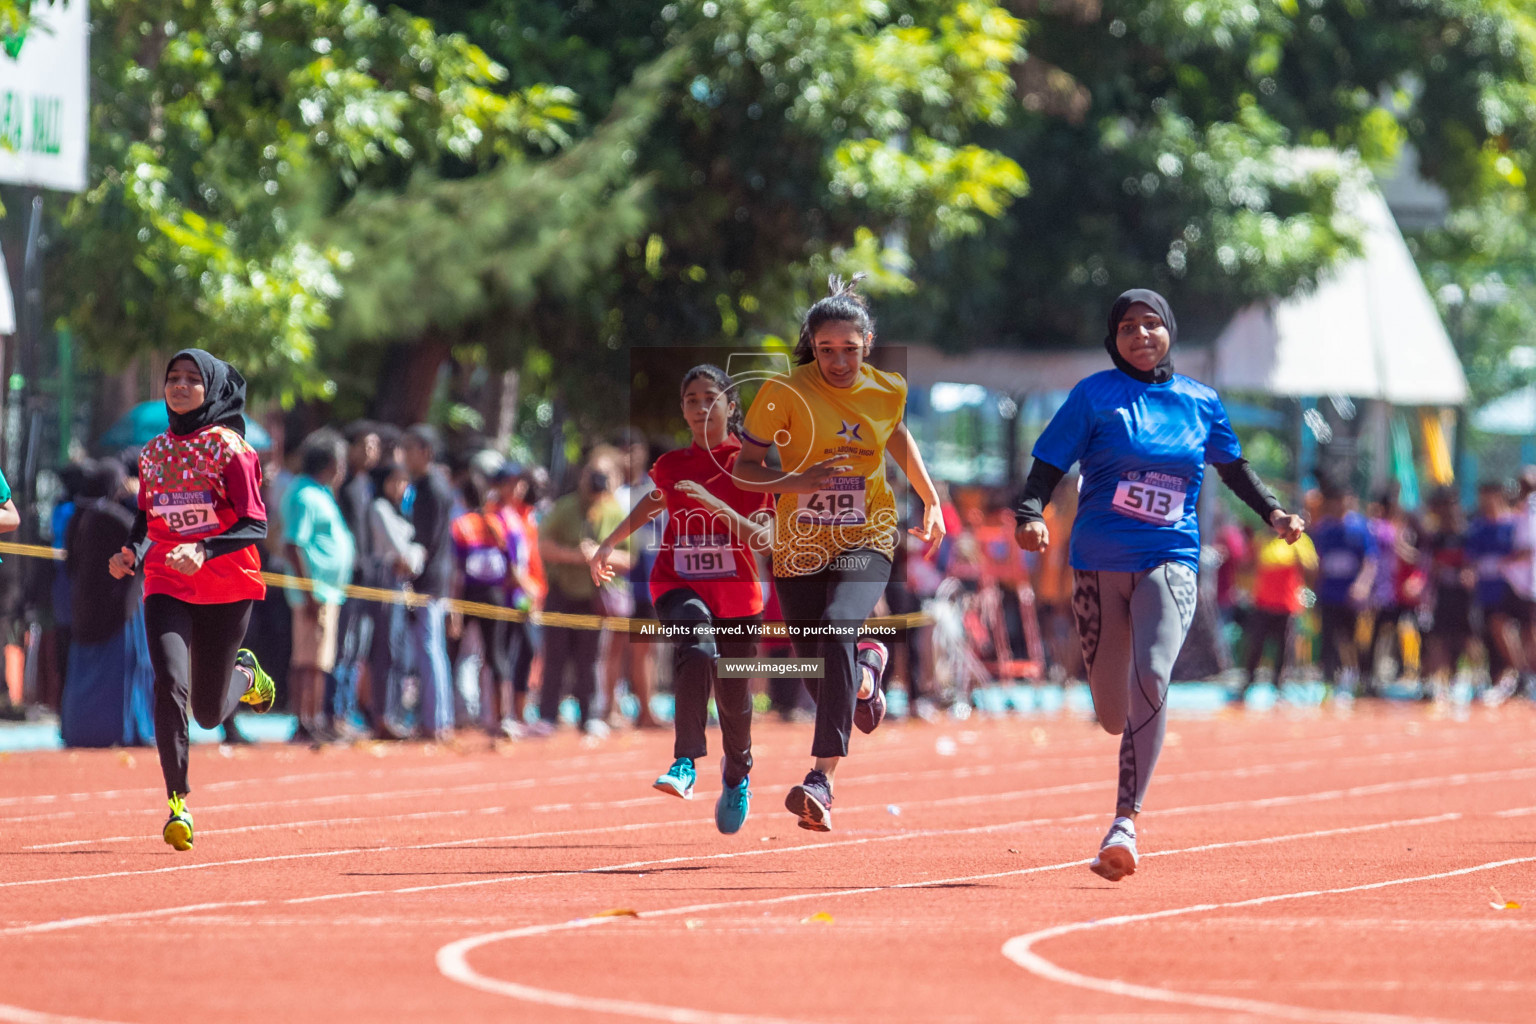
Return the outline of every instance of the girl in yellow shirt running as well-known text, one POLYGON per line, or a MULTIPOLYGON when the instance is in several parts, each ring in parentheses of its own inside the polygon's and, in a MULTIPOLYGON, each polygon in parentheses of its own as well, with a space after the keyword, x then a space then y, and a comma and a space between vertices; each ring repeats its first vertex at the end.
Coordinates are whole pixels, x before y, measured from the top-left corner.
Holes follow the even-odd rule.
POLYGON ((902 421, 907 392, 905 379, 865 363, 874 342, 874 323, 865 300, 854 289, 862 274, 847 284, 833 276, 829 296, 815 303, 804 317, 795 354, 796 370, 764 382, 745 418, 742 450, 735 466, 735 480, 743 489, 777 493, 773 557, 774 582, 798 657, 824 659, 824 676, 812 685, 817 703, 812 772, 785 799, 803 829, 829 832, 833 777, 840 759, 847 755, 851 724, 871 733, 884 716, 884 699, 879 687, 888 652, 884 644, 858 639, 889 579, 899 520, 894 494, 885 474, 885 458, 888 451, 924 503, 922 525, 908 532, 931 544, 945 534, 938 496, 916 445, 902 421), (775 470, 764 463, 770 447, 777 447, 782 469, 775 470))

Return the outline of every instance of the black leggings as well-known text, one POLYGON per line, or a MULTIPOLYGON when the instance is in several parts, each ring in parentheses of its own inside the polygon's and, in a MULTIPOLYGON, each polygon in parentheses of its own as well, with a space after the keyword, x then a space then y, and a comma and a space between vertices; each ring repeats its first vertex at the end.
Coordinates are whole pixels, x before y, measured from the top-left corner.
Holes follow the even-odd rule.
MULTIPOLYGON (((512 673, 509 627, 511 622, 466 613, 463 620, 465 631, 473 623, 478 625, 484 662, 490 667, 496 684, 501 685, 511 681, 512 673)), ((501 586, 465 582, 462 597, 467 602, 488 604, 499 608, 505 607, 504 592, 501 586)), ((459 640, 450 642, 450 660, 457 664, 463 633, 459 640)))
POLYGON ((156 741, 168 795, 188 794, 188 697, 194 719, 205 729, 215 729, 234 712, 252 680, 245 672, 235 669, 235 658, 244 640, 254 602, 248 600, 219 604, 192 604, 164 594, 153 594, 143 600, 150 658, 154 676, 156 741))
MULTIPOLYGON (((547 626, 544 630, 544 656, 543 681, 539 705, 540 719, 551 725, 557 724, 560 705, 565 692, 566 672, 574 674, 569 693, 578 701, 581 725, 585 725, 591 716, 592 703, 598 687, 602 632, 594 629, 547 626)), ((599 613, 595 597, 571 598, 552 586, 547 595, 544 611, 552 613, 593 615, 599 613)))
POLYGON ((1320 603, 1316 606, 1319 620, 1319 660, 1324 682, 1328 684, 1337 684, 1342 667, 1358 667, 1358 652, 1355 639, 1358 615, 1355 609, 1346 605, 1332 605, 1320 603))
POLYGON ((720 725, 725 784, 732 786, 748 776, 752 767, 751 746, 752 697, 748 678, 718 678, 716 670, 717 657, 750 658, 757 649, 757 628, 762 616, 732 619, 716 618, 704 600, 688 587, 666 591, 655 603, 659 621, 669 625, 721 630, 718 636, 679 636, 674 639, 674 757, 698 760, 707 754, 706 736, 707 704, 713 689, 720 725))
POLYGON ((1294 617, 1289 613, 1254 608, 1249 611, 1244 632, 1244 639, 1247 645, 1246 676, 1243 692, 1255 684, 1265 647, 1270 640, 1275 641, 1274 669, 1273 674, 1274 686, 1278 690, 1288 663, 1294 636, 1294 617))
POLYGON ((798 658, 824 658, 824 676, 820 681, 808 679, 806 683, 817 703, 812 757, 846 757, 860 675, 856 663, 858 631, 872 613, 889 580, 893 562, 886 556, 872 549, 855 549, 836 556, 828 567, 807 575, 774 578, 785 622, 792 627, 792 639, 798 658))

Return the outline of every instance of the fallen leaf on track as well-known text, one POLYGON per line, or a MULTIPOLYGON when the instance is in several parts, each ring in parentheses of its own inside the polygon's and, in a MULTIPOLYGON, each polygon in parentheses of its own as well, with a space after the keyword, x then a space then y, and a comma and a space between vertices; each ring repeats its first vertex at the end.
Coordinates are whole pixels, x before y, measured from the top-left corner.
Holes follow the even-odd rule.
POLYGON ((1490 902, 1490 906, 1496 910, 1516 910, 1521 909, 1521 905, 1517 902, 1511 901, 1506 901, 1499 891, 1495 887, 1489 886, 1495 897, 1495 901, 1490 902))
POLYGON ((818 912, 801 920, 801 924, 831 924, 835 922, 833 916, 825 912, 818 912))
POLYGON ((613 908, 596 913, 590 916, 597 918, 614 917, 632 917, 637 918, 641 915, 635 910, 630 908, 613 908))

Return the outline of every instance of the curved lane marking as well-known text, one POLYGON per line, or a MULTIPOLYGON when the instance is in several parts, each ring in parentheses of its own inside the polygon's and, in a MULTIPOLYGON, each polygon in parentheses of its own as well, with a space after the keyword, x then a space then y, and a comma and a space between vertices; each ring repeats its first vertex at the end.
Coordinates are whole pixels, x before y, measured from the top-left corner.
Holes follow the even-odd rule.
POLYGON ((1435 1024, 1437 1019, 1364 1012, 1307 1008, 1244 998, 1185 992, 1090 976, 1062 968, 1034 951, 1033 947, 1042 941, 1074 933, 1220 910, 1251 907, 1327 895, 1354 893, 1461 876, 1536 861, 1536 856, 1506 859, 1439 873, 1329 889, 1280 894, 1237 901, 1202 904, 1154 912, 1120 916, 1051 927, 1009 939, 1002 947, 1002 955, 1040 978, 1099 993, 1181 1005, 1267 1016, 1287 1020, 1325 1024, 1403 1024, 1411 1021, 1435 1024))
MULTIPOLYGON (((803 1024, 807 1022, 745 1016, 635 1001, 593 997, 530 986, 481 974, 467 960, 473 950, 504 941, 609 925, 625 918, 586 918, 543 925, 536 925, 466 937, 441 947, 436 956, 437 967, 446 978, 478 990, 539 1005, 687 1024, 803 1024)), ((776 897, 692 905, 642 913, 643 918, 670 917, 714 911, 957 884, 1042 873, 1087 865, 1088 859, 966 876, 821 892, 800 893, 776 897)), ((1462 814, 1454 812, 1406 821, 1400 820, 1246 840, 1215 843, 1159 852, 1158 856, 1180 855, 1235 847, 1278 843, 1439 823, 1460 819, 1462 814)))

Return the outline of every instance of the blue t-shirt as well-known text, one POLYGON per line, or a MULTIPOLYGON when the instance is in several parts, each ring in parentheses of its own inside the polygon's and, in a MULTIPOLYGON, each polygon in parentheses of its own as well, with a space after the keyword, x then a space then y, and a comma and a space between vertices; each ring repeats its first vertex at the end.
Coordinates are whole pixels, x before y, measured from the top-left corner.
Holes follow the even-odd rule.
POLYGON ((1146 384, 1114 368, 1086 378, 1075 387, 1033 447, 1033 456, 1061 469, 1081 462, 1079 509, 1071 532, 1070 561, 1075 570, 1140 572, 1174 560, 1198 571, 1200 542, 1197 509, 1205 463, 1222 464, 1241 459, 1241 448, 1216 391, 1181 374, 1162 384, 1146 384))
POLYGON ((1357 511, 1349 511, 1342 517, 1320 519, 1308 529, 1318 556, 1317 600, 1321 605, 1345 605, 1350 603, 1349 590, 1367 560, 1376 557, 1377 546, 1367 519, 1357 511))
POLYGON ((1479 516, 1470 521, 1464 547, 1465 554, 1475 568, 1477 581, 1475 591, 1476 600, 1486 607, 1497 606, 1507 594, 1508 586, 1504 573, 1505 561, 1513 553, 1515 544, 1515 522, 1509 519, 1490 519, 1479 516))

